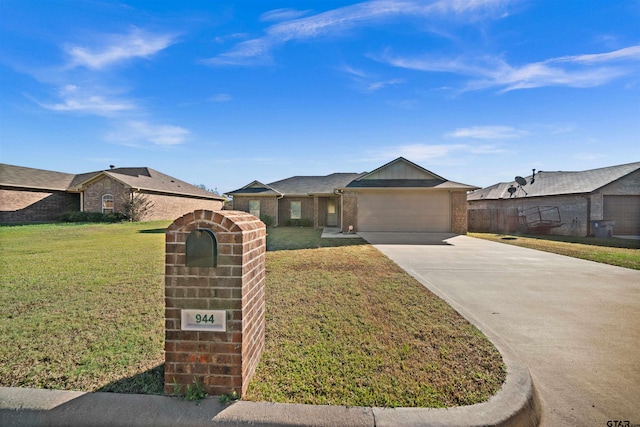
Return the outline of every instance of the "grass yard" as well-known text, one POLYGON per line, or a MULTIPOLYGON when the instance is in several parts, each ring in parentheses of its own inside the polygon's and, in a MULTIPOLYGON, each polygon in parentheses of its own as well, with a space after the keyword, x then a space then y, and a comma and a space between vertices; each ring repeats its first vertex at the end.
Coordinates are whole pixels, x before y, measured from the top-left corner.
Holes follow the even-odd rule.
POLYGON ((606 239, 589 237, 555 236, 531 236, 509 235, 489 233, 468 233, 469 236, 483 239, 530 248, 607 264, 640 270, 640 240, 613 238, 606 239))
POLYGON ((0 385, 4 386, 93 391, 98 390, 117 390, 123 378, 133 377, 130 384, 123 386, 134 392, 162 392, 162 384, 158 387, 153 379, 162 377, 155 368, 164 363, 164 235, 153 231, 168 226, 169 221, 149 223, 97 224, 56 224, 0 227, 0 385))
MULTIPOLYGON (((376 250, 359 239, 320 239, 320 230, 279 228, 269 230, 267 261, 267 334, 265 351, 245 399, 320 404, 380 406, 455 406, 486 400, 498 390, 506 375, 500 355, 479 331, 376 250)), ((164 323, 164 229, 169 222, 129 224, 59 224, 0 227, 0 386, 162 394, 164 323)))

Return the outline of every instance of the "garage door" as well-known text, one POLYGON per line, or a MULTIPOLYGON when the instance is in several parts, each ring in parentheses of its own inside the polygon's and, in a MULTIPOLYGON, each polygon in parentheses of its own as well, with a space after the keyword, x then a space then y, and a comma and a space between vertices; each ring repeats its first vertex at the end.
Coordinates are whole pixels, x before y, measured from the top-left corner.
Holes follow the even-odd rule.
POLYGON ((450 232, 450 205, 448 192, 433 192, 404 190, 391 193, 383 192, 362 193, 358 194, 358 231, 364 231, 435 232, 450 232))
POLYGON ((640 196, 604 196, 604 220, 615 220, 614 231, 613 235, 640 235, 640 196))

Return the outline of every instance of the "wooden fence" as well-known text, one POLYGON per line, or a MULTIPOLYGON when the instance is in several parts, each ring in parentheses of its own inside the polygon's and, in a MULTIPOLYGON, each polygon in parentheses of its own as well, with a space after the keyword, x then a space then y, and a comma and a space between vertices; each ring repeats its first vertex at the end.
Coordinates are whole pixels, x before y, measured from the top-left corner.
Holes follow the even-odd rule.
POLYGON ((519 215, 518 208, 506 208, 504 209, 472 209, 468 210, 468 231, 473 232, 511 233, 518 231, 521 226, 521 217, 519 215))

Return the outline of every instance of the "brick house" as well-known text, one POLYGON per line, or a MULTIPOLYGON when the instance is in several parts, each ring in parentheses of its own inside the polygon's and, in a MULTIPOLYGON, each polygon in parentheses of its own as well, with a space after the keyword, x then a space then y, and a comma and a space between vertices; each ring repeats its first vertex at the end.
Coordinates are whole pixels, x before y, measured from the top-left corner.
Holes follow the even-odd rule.
POLYGON ((545 234, 587 236, 594 234, 595 221, 614 221, 612 235, 640 235, 640 162, 620 165, 583 171, 566 172, 562 171, 547 172, 541 171, 526 177, 519 177, 518 181, 499 183, 470 193, 467 198, 469 207, 469 231, 504 232, 524 231, 533 234, 545 234))
POLYGON ((427 170, 418 165, 400 157, 368 173, 336 173, 325 176, 296 176, 268 184, 254 181, 242 188, 226 193, 233 198, 233 209, 252 213, 260 218, 271 217, 276 225, 282 226, 300 224, 316 227, 337 227, 346 233, 351 225, 354 231, 393 231, 466 233, 467 227, 466 193, 479 188, 477 187, 450 181, 427 170))
POLYGON ((145 196, 154 205, 143 220, 173 219, 197 209, 220 210, 224 204, 225 198, 147 167, 129 168, 113 168, 106 170, 86 173, 78 175, 4 164, 0 164, 0 223, 23 222, 38 222, 55 221, 61 214, 80 211, 89 212, 122 212, 124 202, 137 194, 145 196))

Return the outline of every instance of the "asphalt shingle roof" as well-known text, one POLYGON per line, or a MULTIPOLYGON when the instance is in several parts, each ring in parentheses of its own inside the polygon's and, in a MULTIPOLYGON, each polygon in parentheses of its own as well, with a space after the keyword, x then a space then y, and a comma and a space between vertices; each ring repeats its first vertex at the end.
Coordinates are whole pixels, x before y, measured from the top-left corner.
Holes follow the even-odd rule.
MULTIPOLYGON (((531 175, 526 177, 527 184, 517 191, 517 195, 523 194, 522 190, 526 191, 528 197, 536 197, 557 195, 590 193, 639 169, 640 169, 640 162, 632 163, 583 171, 555 171, 551 172, 541 171, 536 173, 534 183, 531 185, 531 175)), ((468 195, 468 201, 505 199, 511 198, 508 189, 512 186, 518 189, 519 185, 515 180, 511 182, 502 182, 476 191, 468 195)))
POLYGON ((16 166, 5 164, 0 164, 0 185, 4 186, 13 187, 66 191, 73 185, 76 175, 66 173, 16 166))
POLYGON ((359 173, 334 173, 326 176, 296 176, 271 183, 269 186, 282 193, 289 195, 324 194, 332 194, 336 188, 343 188, 349 183, 363 174, 359 173))
POLYGON ((98 171, 81 174, 71 174, 4 164, 0 164, 0 185, 10 187, 65 191, 80 191, 83 184, 103 174, 119 181, 133 188, 143 190, 161 193, 223 200, 224 198, 200 188, 147 167, 127 168, 116 168, 103 171, 98 171))

